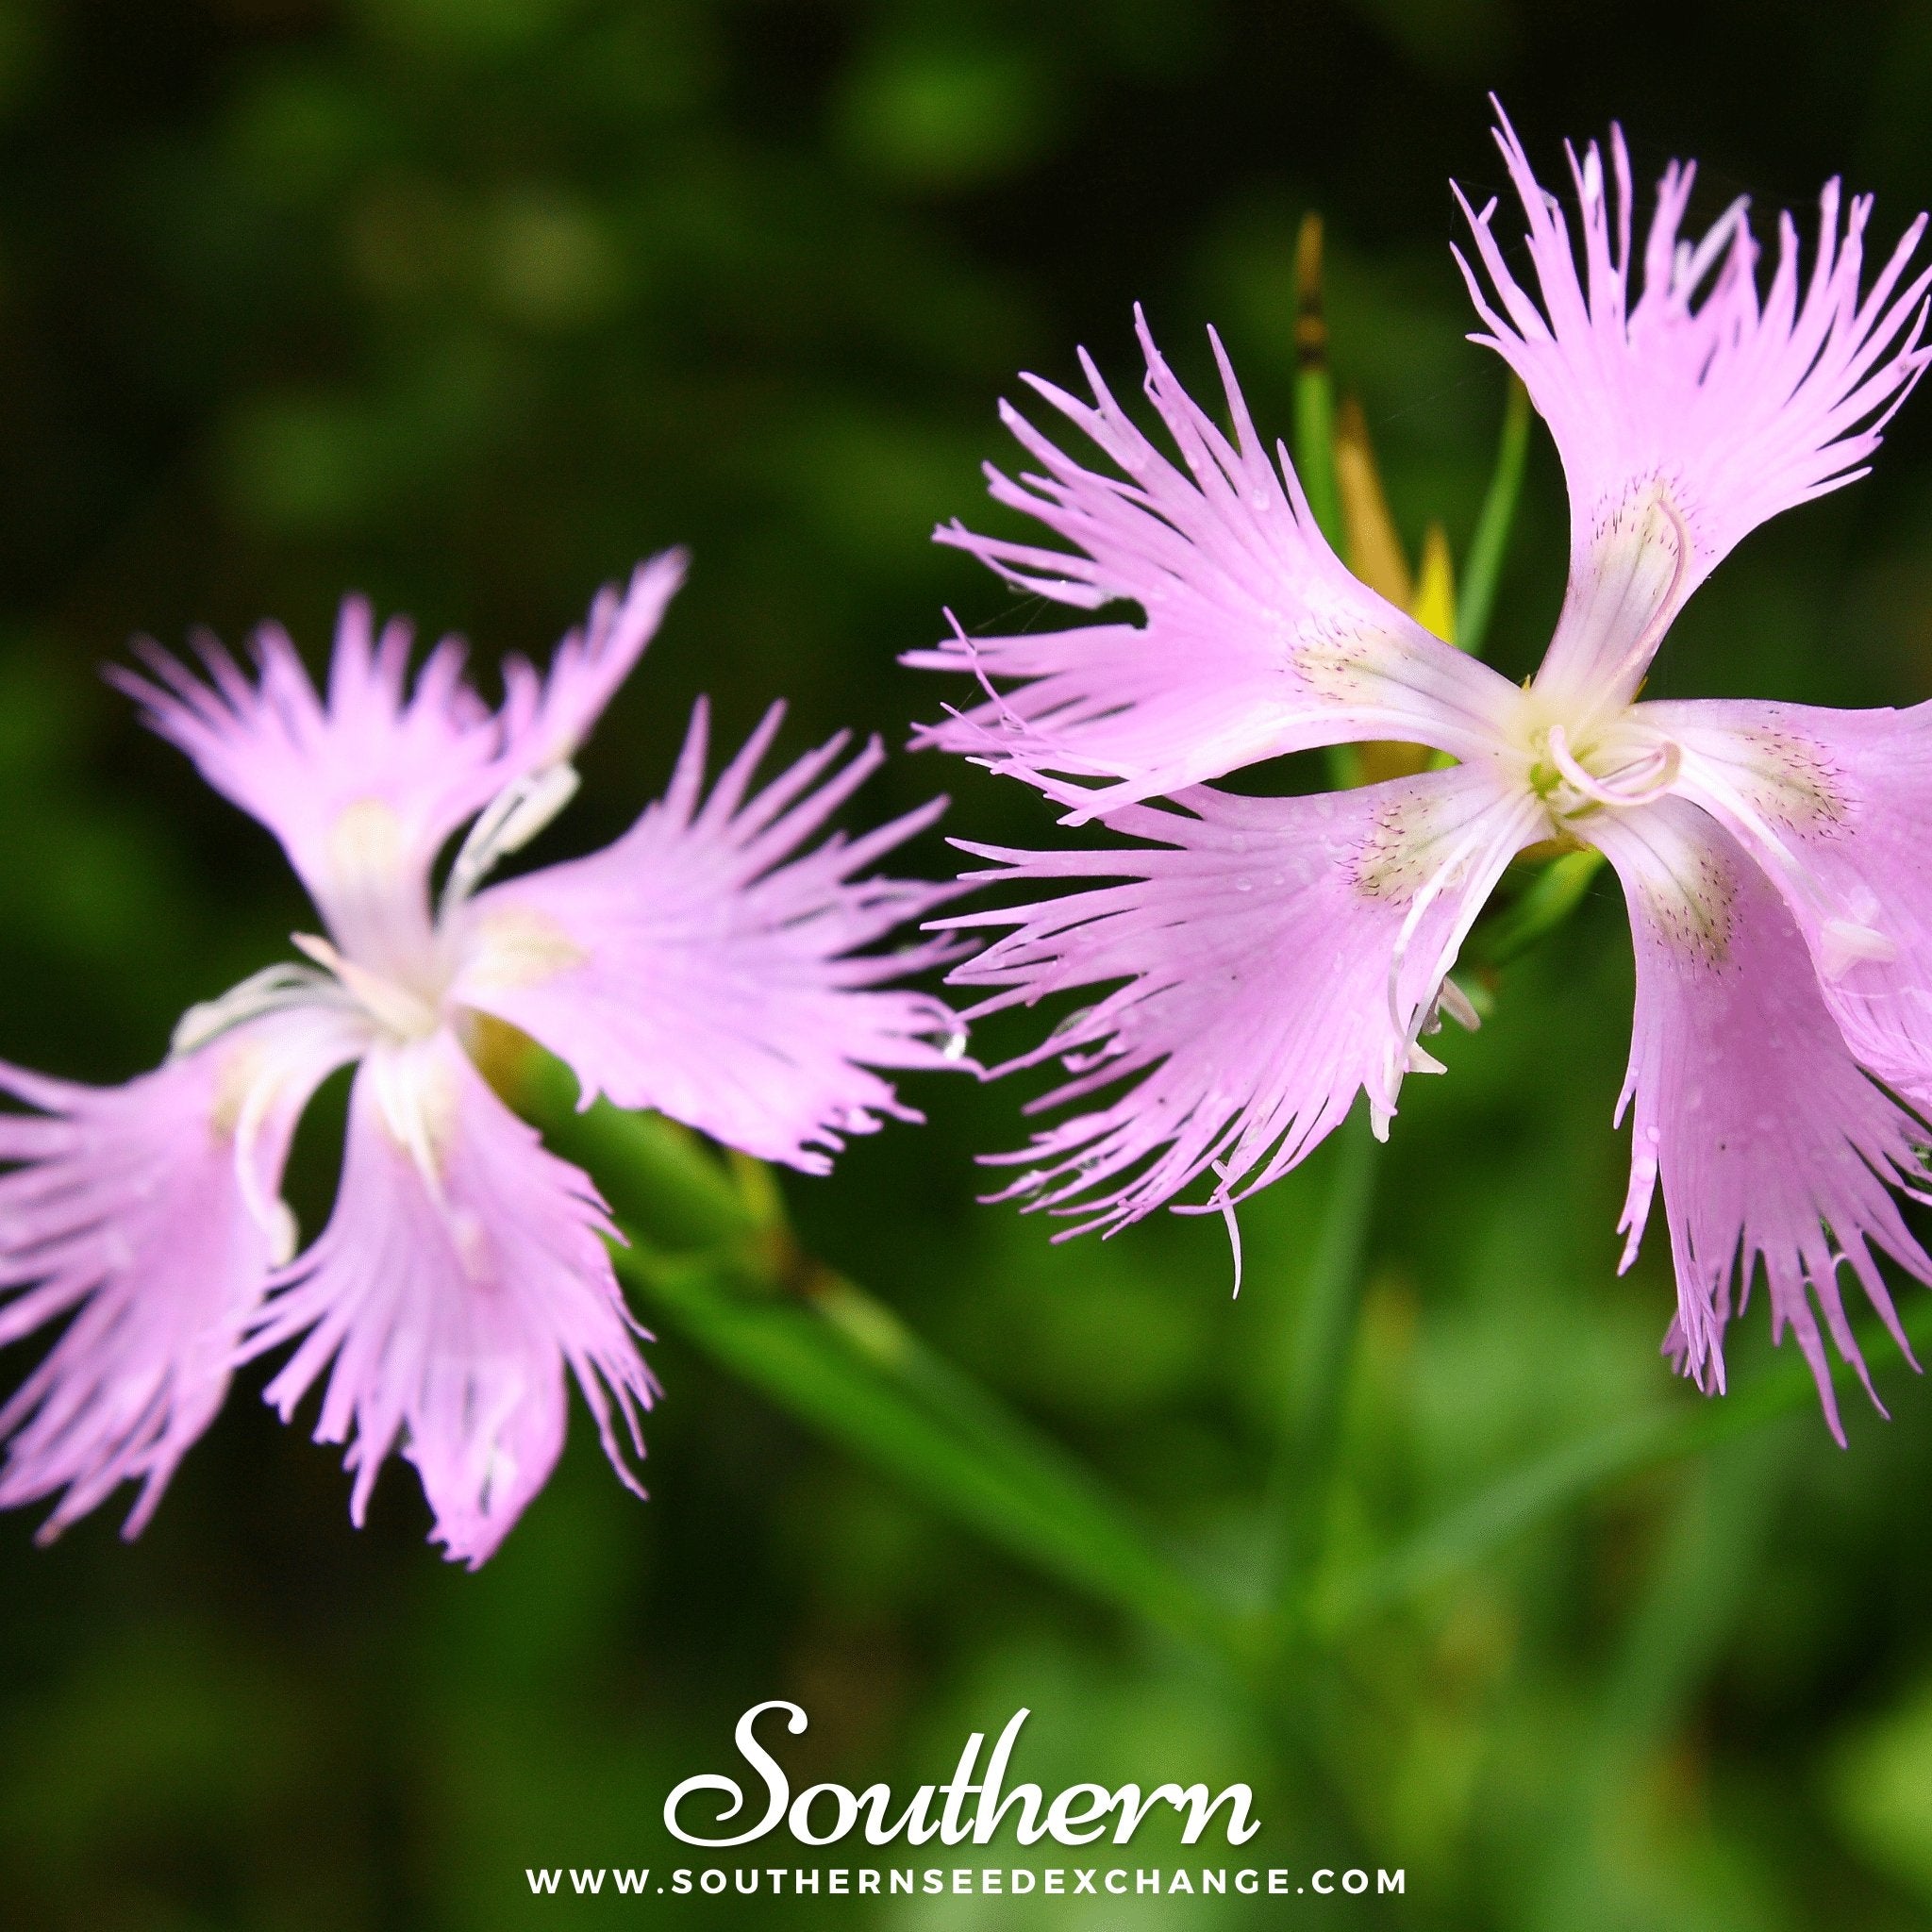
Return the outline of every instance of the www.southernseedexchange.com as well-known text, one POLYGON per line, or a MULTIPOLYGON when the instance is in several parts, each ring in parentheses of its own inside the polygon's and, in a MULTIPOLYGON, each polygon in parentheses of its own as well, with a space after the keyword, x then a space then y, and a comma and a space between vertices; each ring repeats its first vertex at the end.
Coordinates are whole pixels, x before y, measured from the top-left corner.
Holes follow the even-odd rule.
POLYGON ((1285 1868, 1053 1868, 959 1866, 918 1868, 794 1868, 739 1865, 694 1868, 525 1868, 529 1890, 537 1895, 604 1895, 608 1881, 611 1895, 685 1895, 876 1896, 915 1893, 991 1896, 1058 1894, 1196 1896, 1225 1894, 1349 1896, 1405 1894, 1407 1871, 1320 1868, 1299 1874, 1285 1868))

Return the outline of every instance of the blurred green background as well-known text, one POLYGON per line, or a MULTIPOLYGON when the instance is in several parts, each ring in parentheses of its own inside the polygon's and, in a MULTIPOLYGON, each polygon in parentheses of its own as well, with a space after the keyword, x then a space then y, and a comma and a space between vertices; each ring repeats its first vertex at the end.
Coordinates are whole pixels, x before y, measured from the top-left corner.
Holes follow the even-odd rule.
MULTIPOLYGON (((1807 207, 1830 172, 1877 191, 1885 241, 1932 194, 1932 10, 1854 0, 1565 9, 1517 0, 4 0, 0 46, 0 1054, 107 1080, 152 1064, 178 1010, 279 954, 305 909, 270 840, 211 796, 96 678, 131 635, 284 619, 318 659, 345 586, 498 651, 544 651, 600 583, 671 541, 694 546, 692 583, 585 758, 586 791, 536 857, 589 848, 655 796, 694 693, 713 693, 727 739, 784 693, 794 751, 845 724, 903 736, 951 693, 893 665, 954 608, 970 628, 1009 619, 1011 597, 925 537, 936 518, 979 515, 978 459, 1008 455, 992 409, 1022 366, 1068 380, 1079 341, 1129 391, 1136 298, 1186 375, 1205 377, 1204 323, 1221 325, 1264 430, 1289 427, 1295 224, 1324 213, 1337 376, 1363 404, 1410 547, 1432 516, 1467 545, 1503 406, 1501 369, 1468 343, 1446 178, 1500 187, 1482 95, 1499 88, 1552 182, 1558 141, 1624 120, 1643 182, 1674 153, 1701 157, 1700 206, 1807 207)), ((1403 1866, 1402 1899, 842 1903, 821 1916, 894 1927, 1348 1923, 1509 1928, 1906 1927, 1932 1923, 1932 1402, 1887 1349, 1874 1352, 1890 1424, 1851 1398, 1843 1454, 1808 1404, 1684 1455, 1703 1411, 1657 1356, 1672 1296, 1660 1209, 1641 1265, 1614 1276, 1625 1145, 1608 1127, 1627 1036, 1630 972, 1622 908, 1605 887, 1549 945, 1500 974, 1485 1031, 1448 1040, 1449 1079, 1410 1082, 1376 1188, 1320 1523, 1333 1592, 1442 1521, 1434 1558, 1298 1657, 1290 1724, 1187 1648, 1017 1563, 785 1416, 664 1327, 646 1507, 611 1481, 579 1409, 563 1469, 477 1577, 437 1560, 411 1471, 386 1474, 366 1533, 351 1532, 338 1457, 272 1421, 250 1374, 136 1547, 107 1510, 43 1552, 24 1515, 0 1523, 0 1922, 25 1927, 468 1928, 622 1920, 657 1903, 529 1899, 524 1867, 693 1864, 657 1823, 674 1781, 732 1765, 731 1724, 755 1699, 793 1696, 812 1713, 793 1780, 937 1780, 965 1736, 1031 1706, 1021 1770, 1045 1782, 1247 1778, 1267 1828, 1236 1864, 1403 1866), (1528 1468, 1551 1499, 1503 1538, 1457 1510, 1528 1468)), ((974 1204, 973 1155, 1016 1143, 1016 1091, 913 1081, 933 1123, 857 1145, 830 1181, 784 1183, 802 1239, 1104 1475, 1197 1578, 1259 1599, 1316 1241, 1345 1156, 1331 1146, 1246 1210, 1247 1287, 1233 1303, 1220 1225, 1162 1217, 1111 1242, 1049 1247, 1042 1223, 974 1204)), ((1678 625, 1651 690, 1901 705, 1932 695, 1932 399, 1918 399, 1865 484, 1754 536, 1678 625)), ((1539 430, 1492 654, 1526 673, 1557 610, 1566 549, 1559 476, 1539 430)), ((956 833, 1024 841, 1055 835, 1020 791, 929 757, 896 758, 868 792, 872 814, 950 789, 956 833)), ((333 1126, 319 1118, 292 1182, 309 1226, 327 1202, 333 1126)), ((790 1924, 809 1908, 683 1900, 700 1922, 790 1924)), ((1734 1382, 1772 1374, 1757 1307, 1737 1332, 1734 1382)), ((1150 1826, 1130 1862, 1174 1858, 1150 1826)))

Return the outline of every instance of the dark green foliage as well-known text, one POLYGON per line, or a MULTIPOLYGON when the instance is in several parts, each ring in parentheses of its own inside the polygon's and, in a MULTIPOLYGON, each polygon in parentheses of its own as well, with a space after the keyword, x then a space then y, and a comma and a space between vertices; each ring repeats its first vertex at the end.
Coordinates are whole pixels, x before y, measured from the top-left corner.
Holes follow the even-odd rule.
MULTIPOLYGON (((253 1371, 135 1547, 102 1515, 40 1553, 25 1516, 0 1523, 0 1921, 42 1928, 457 1928, 624 1920, 636 1904, 528 1900, 525 1866, 675 1864, 657 1813, 677 1778, 727 1765, 737 1713, 774 1694, 810 1708, 793 1783, 939 1777, 965 1735, 1031 1705, 1027 1776, 1255 1783, 1261 1864, 1405 1866, 1404 1899, 1345 1906, 1352 1922, 1560 1932, 1913 1926, 1932 1913, 1932 1402, 1878 1341, 1887 1424, 1846 1394, 1851 1451, 1837 1451, 1755 1306, 1739 1329, 1727 1407, 1702 1406, 1657 1357, 1672 1294, 1660 1216, 1633 1274, 1614 1275, 1624 1143, 1608 1126, 1627 1040, 1628 941, 1604 875, 1556 935, 1496 964, 1484 1031, 1447 1041, 1448 1079, 1408 1082, 1347 1283, 1349 1149, 1335 1145, 1243 1211, 1247 1282, 1235 1303, 1220 1224, 1172 1220, 1055 1249, 1041 1222, 974 1204, 973 1155, 1018 1141, 1017 1090, 914 1081, 933 1124, 858 1143, 831 1181, 785 1181, 797 1241, 994 1395, 1000 1456, 1046 1435, 1126 1506, 1106 1565, 1038 1548, 1091 1504, 1083 1476, 1027 1493, 1024 1534, 984 1535, 1000 1507, 948 1466, 923 1490, 883 1408, 794 1422, 771 1395, 826 1339, 795 1308, 731 1328, 709 1301, 639 1307, 661 1330, 646 1507, 611 1481, 580 1409, 562 1470, 480 1576, 440 1565, 409 1470, 390 1470, 359 1536, 334 1456, 264 1412, 253 1371), (1287 1592, 1289 1634, 1254 1638, 1287 1592), (1188 1588, 1161 1600, 1156 1549, 1188 1588)), ((969 627, 1028 618, 993 580, 924 541, 936 519, 981 516, 977 461, 1012 459, 992 415, 1022 366, 1065 381, 1081 341, 1130 392, 1134 299, 1191 381, 1217 322, 1271 436, 1293 424, 1293 238, 1306 208, 1324 212, 1333 373, 1365 407, 1407 542, 1440 517, 1461 558, 1476 531, 1505 396, 1501 370, 1468 343, 1444 176, 1493 190, 1482 90, 1498 85, 1540 159, 1621 115, 1643 175, 1695 152, 1710 213, 1740 189, 1802 211, 1828 173, 1877 190, 1885 242, 1932 192, 1932 36, 1919 8, 1863 4, 1559 8, 1509 0, 1073 0, 1062 6, 818 0, 9 0, 0 33, 0 1056, 103 1080, 152 1064, 178 1010, 275 956, 307 914, 266 838, 216 801, 94 676, 130 636, 283 618, 318 661, 345 587, 500 650, 545 651, 600 582, 673 541, 693 545, 693 581, 585 758, 586 791, 536 858, 608 838, 659 788, 693 695, 712 692, 726 741, 782 693, 795 748, 847 724, 892 738, 954 694, 893 666, 955 608, 969 627)), ((1932 693, 1932 397, 1909 405, 1869 482, 1757 535, 1697 599, 1650 689, 1904 705, 1932 693)), ((1567 549, 1557 465, 1537 430, 1487 647, 1513 676, 1532 667, 1557 607, 1567 549)), ((1020 841, 1061 836, 1022 791, 933 758, 896 758, 870 790, 872 815, 951 790, 954 832, 1020 841)), ((893 1926, 1103 1923, 925 1900, 821 1916, 893 1926)), ((1108 1924, 1301 1923, 1199 1899, 1123 1909, 1108 1924)), ((329 1201, 334 1139, 317 1123, 291 1189, 310 1228, 329 1201)), ((924 1356, 901 1363, 910 1403, 967 1400, 924 1356)), ((708 1924, 790 1924, 805 1911, 675 1902, 708 1924)), ((1134 1861, 1174 1862, 1150 1824, 1134 1861)))

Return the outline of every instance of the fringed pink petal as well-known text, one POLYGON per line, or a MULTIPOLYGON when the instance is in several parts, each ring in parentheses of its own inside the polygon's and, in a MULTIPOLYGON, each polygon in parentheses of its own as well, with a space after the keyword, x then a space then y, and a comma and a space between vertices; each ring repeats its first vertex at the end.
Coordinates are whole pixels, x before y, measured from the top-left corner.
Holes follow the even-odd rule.
POLYGON ((1123 849, 1035 853, 966 846, 999 864, 978 881, 1121 879, 1018 907, 947 919, 945 926, 1012 928, 952 975, 956 982, 997 990, 968 1019, 1073 990, 1111 988, 1004 1071, 1058 1060, 1070 1078, 1035 1109, 1104 1096, 1000 1161, 1027 1167, 1004 1195, 1111 1231, 1141 1218, 1211 1173, 1211 1192, 1195 1211, 1222 1208, 1287 1172, 1341 1123, 1364 1089, 1379 1126, 1393 1110, 1404 1073, 1434 1065, 1416 1041, 1432 1024, 1460 941, 1510 856, 1534 834, 1538 808, 1493 768, 1469 765, 1339 794, 1257 800, 1196 788, 1178 798, 1186 812, 1139 806, 1108 814, 1108 828, 1149 842, 1123 849))
POLYGON ((1072 549, 1046 549, 947 526, 937 537, 977 557, 1022 591, 1088 611, 1133 602, 1142 619, 994 637, 956 637, 905 659, 920 668, 963 673, 977 680, 985 699, 924 732, 922 741, 1021 773, 1117 780, 1089 793, 1078 816, 1101 812, 1294 749, 1357 740, 1397 738, 1473 756, 1491 745, 1513 690, 1497 675, 1437 640, 1346 572, 1320 533, 1284 452, 1277 466, 1258 440, 1218 340, 1213 342, 1233 429, 1232 441, 1184 391, 1139 320, 1150 398, 1182 460, 1177 465, 1139 428, 1082 355, 1091 405, 1030 376, 1032 387, 1124 474, 1118 477, 1083 467, 1008 406, 1002 418, 1040 468, 1014 479, 989 470, 993 499, 1037 519, 1072 549))
POLYGON ((754 1155, 824 1173, 846 1134, 874 1130, 885 1117, 919 1118, 874 1070, 957 1065, 964 1033, 941 1001, 889 985, 955 955, 944 942, 927 941, 895 951, 866 951, 958 889, 862 874, 883 855, 934 821, 941 800, 850 841, 838 834, 808 847, 828 818, 881 762, 876 742, 840 765, 843 737, 801 758, 758 792, 748 789, 781 715, 774 709, 705 797, 706 709, 698 707, 667 796, 604 852, 489 888, 471 904, 460 943, 464 962, 450 997, 516 1024, 573 1065, 588 1102, 601 1091, 625 1108, 653 1108, 754 1155))
POLYGON ((611 1227, 589 1176, 543 1150, 535 1132, 506 1110, 446 1032, 408 1045, 379 1045, 365 1059, 353 1089, 344 1167, 334 1215, 318 1242, 282 1274, 251 1332, 249 1353, 297 1343, 266 1392, 286 1420, 326 1370, 316 1440, 348 1444, 353 1518, 360 1524, 381 1463, 397 1448, 417 1467, 447 1556, 475 1568, 491 1554, 552 1471, 565 1433, 567 1366, 590 1404, 613 1467, 636 1490, 629 1458, 642 1455, 639 1418, 656 1394, 603 1242, 611 1227))
POLYGON ((410 628, 393 618, 377 634, 367 601, 352 596, 342 604, 325 698, 318 693, 285 631, 265 625, 253 640, 257 675, 252 680, 217 643, 203 642, 207 683, 155 646, 145 649, 147 677, 115 669, 108 675, 143 705, 148 724, 189 754, 208 782, 274 830, 341 944, 374 965, 419 951, 428 942, 428 871, 448 836, 500 789, 500 724, 462 677, 464 648, 455 638, 441 641, 409 681, 410 628))
POLYGON ((533 771, 571 758, 654 637, 689 568, 688 553, 675 548, 639 564, 622 596, 609 585, 598 591, 584 626, 570 632, 558 645, 546 673, 540 677, 525 659, 512 658, 504 667, 508 698, 504 712, 506 777, 533 771))
POLYGON ((1860 297, 1870 197, 1855 197, 1841 217, 1839 183, 1826 184, 1809 275, 1801 274, 1798 234, 1788 217, 1780 219, 1777 264, 1761 294, 1757 275, 1758 248, 1740 201, 1694 243, 1681 235, 1695 169, 1674 162, 1664 173, 1642 256, 1641 293, 1632 286, 1630 168, 1621 131, 1610 134, 1611 193, 1597 146, 1569 157, 1580 224, 1582 272, 1560 204, 1541 186, 1501 107, 1496 138, 1524 209, 1540 305, 1520 286, 1493 235, 1495 202, 1467 213, 1480 273, 1457 252, 1485 329, 1472 339, 1495 348, 1520 375, 1556 437, 1572 504, 1571 589, 1538 687, 1557 698, 1628 702, 1683 600, 1746 533, 1769 517, 1860 476, 1887 422, 1932 357, 1922 340, 1930 269, 1904 281, 1925 222, 1918 218, 1860 297))
POLYGON ((1719 824, 1689 801, 1674 798, 1590 822, 1590 833, 1619 872, 1630 908, 1637 956, 1637 1004, 1624 1102, 1633 1112, 1632 1177, 1621 1229, 1627 1234, 1624 1266, 1633 1260, 1659 1178, 1669 1219, 1679 1305, 1664 1346, 1682 1372, 1707 1391, 1724 1388, 1723 1335, 1761 1265, 1770 1296, 1774 1338, 1790 1329, 1811 1367, 1833 1434, 1843 1441, 1824 1340, 1871 1384, 1841 1298, 1839 1271, 1849 1266, 1868 1300, 1910 1356, 1873 1250, 1874 1244, 1921 1280, 1932 1280, 1932 1260, 1907 1228, 1888 1186, 1920 1187, 1924 1129, 1858 1069, 1824 1001, 1805 946, 1782 900, 1757 863, 1719 824))
POLYGON ((109 676, 142 704, 150 725, 188 753, 208 782, 275 832, 341 949, 367 969, 402 974, 417 971, 432 947, 428 888, 432 867, 451 835, 520 779, 568 759, 648 642, 683 575, 683 555, 674 551, 639 567, 624 598, 607 588, 594 602, 587 627, 565 637, 544 679, 519 658, 506 665, 506 702, 492 712, 463 679, 464 646, 447 638, 433 649, 410 681, 410 627, 398 618, 376 632, 367 601, 351 596, 342 606, 325 696, 317 691, 285 631, 266 625, 253 641, 257 673, 252 678, 213 641, 203 643, 204 679, 152 644, 143 650, 147 675, 116 669, 109 676))
POLYGON ((1720 820, 1757 860, 1781 895, 1809 951, 1823 996, 1856 1058, 1922 1109, 1932 1108, 1932 856, 1924 834, 1932 821, 1932 703, 1903 710, 1837 710, 1764 701, 1687 701, 1641 705, 1637 713, 1682 747, 1677 789, 1720 820))
POLYGON ((0 1312, 0 1341, 12 1341, 64 1315, 71 1319, 50 1350, 0 1410, 7 1462, 0 1472, 0 1507, 59 1497, 41 1534, 48 1540, 131 1480, 141 1487, 123 1533, 132 1538, 145 1525, 181 1458, 221 1407, 241 1335, 293 1231, 276 1193, 293 1124, 316 1085, 355 1050, 337 1016, 290 1010, 256 1022, 122 1087, 92 1089, 0 1066, 0 1088, 47 1112, 0 1117, 0 1158, 21 1163, 0 1178, 0 1286, 12 1297, 0 1312))

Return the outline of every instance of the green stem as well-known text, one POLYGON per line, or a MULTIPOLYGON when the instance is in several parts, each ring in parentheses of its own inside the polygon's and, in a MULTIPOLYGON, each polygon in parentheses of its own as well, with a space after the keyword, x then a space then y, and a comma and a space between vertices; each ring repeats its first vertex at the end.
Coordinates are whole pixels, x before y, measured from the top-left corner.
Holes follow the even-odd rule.
POLYGON ((1331 375, 1324 364, 1301 367, 1297 374, 1294 391, 1296 469, 1318 526, 1338 551, 1341 542, 1340 502, 1333 454, 1334 403, 1331 375))
POLYGON ((1297 368, 1294 389, 1294 454, 1296 470, 1315 521, 1330 546, 1340 552, 1343 540, 1334 443, 1334 394, 1328 360, 1322 269, 1323 233, 1321 218, 1311 211, 1304 217, 1298 236, 1295 260, 1296 311, 1294 330, 1297 368))
POLYGON ((1496 461, 1465 562, 1457 605, 1456 637, 1457 646, 1472 655, 1481 655, 1519 500, 1525 463, 1531 412, 1527 392, 1519 379, 1511 375, 1496 461))
POLYGON ((709 1262, 665 1262, 640 1252, 619 1252, 618 1270, 652 1313, 668 1319, 683 1338, 799 1420, 1027 1565, 1232 1666, 1242 1655, 1234 1617, 1191 1580, 1073 1458, 924 1346, 884 1306, 837 1277, 819 1277, 802 1299, 776 1293, 758 1271, 709 1262))
POLYGON ((658 1250, 677 1254, 710 1250, 744 1241, 758 1231, 760 1218, 733 1176, 692 1133, 655 1113, 624 1111, 602 1101, 583 1112, 576 1108, 577 1082, 569 1070, 546 1052, 525 1046, 515 1063, 511 1104, 543 1131, 547 1143, 591 1173, 617 1220, 638 1240, 658 1250))
POLYGON ((1317 1572, 1341 1409, 1360 1305, 1364 1253, 1374 1197, 1376 1144, 1359 1122, 1350 1122, 1338 1136, 1325 1211, 1312 1253, 1298 1320, 1288 1387, 1281 1445, 1268 1514, 1275 1537, 1272 1566, 1273 1599, 1289 1624, 1298 1623, 1308 1588, 1317 1572))
POLYGON ((575 1083, 556 1062, 532 1051, 519 1071, 515 1096, 556 1151, 586 1168, 609 1204, 625 1243, 613 1249, 617 1269, 651 1315, 807 1424, 1025 1563, 1184 1642, 1226 1671, 1241 1672, 1253 1648, 1236 1616, 1162 1552, 1124 1507, 1058 1446, 924 1344, 883 1304, 804 1256, 793 1243, 767 1170, 747 1160, 735 1176, 692 1136, 654 1115, 625 1113, 603 1102, 580 1113, 571 1104, 575 1083))

